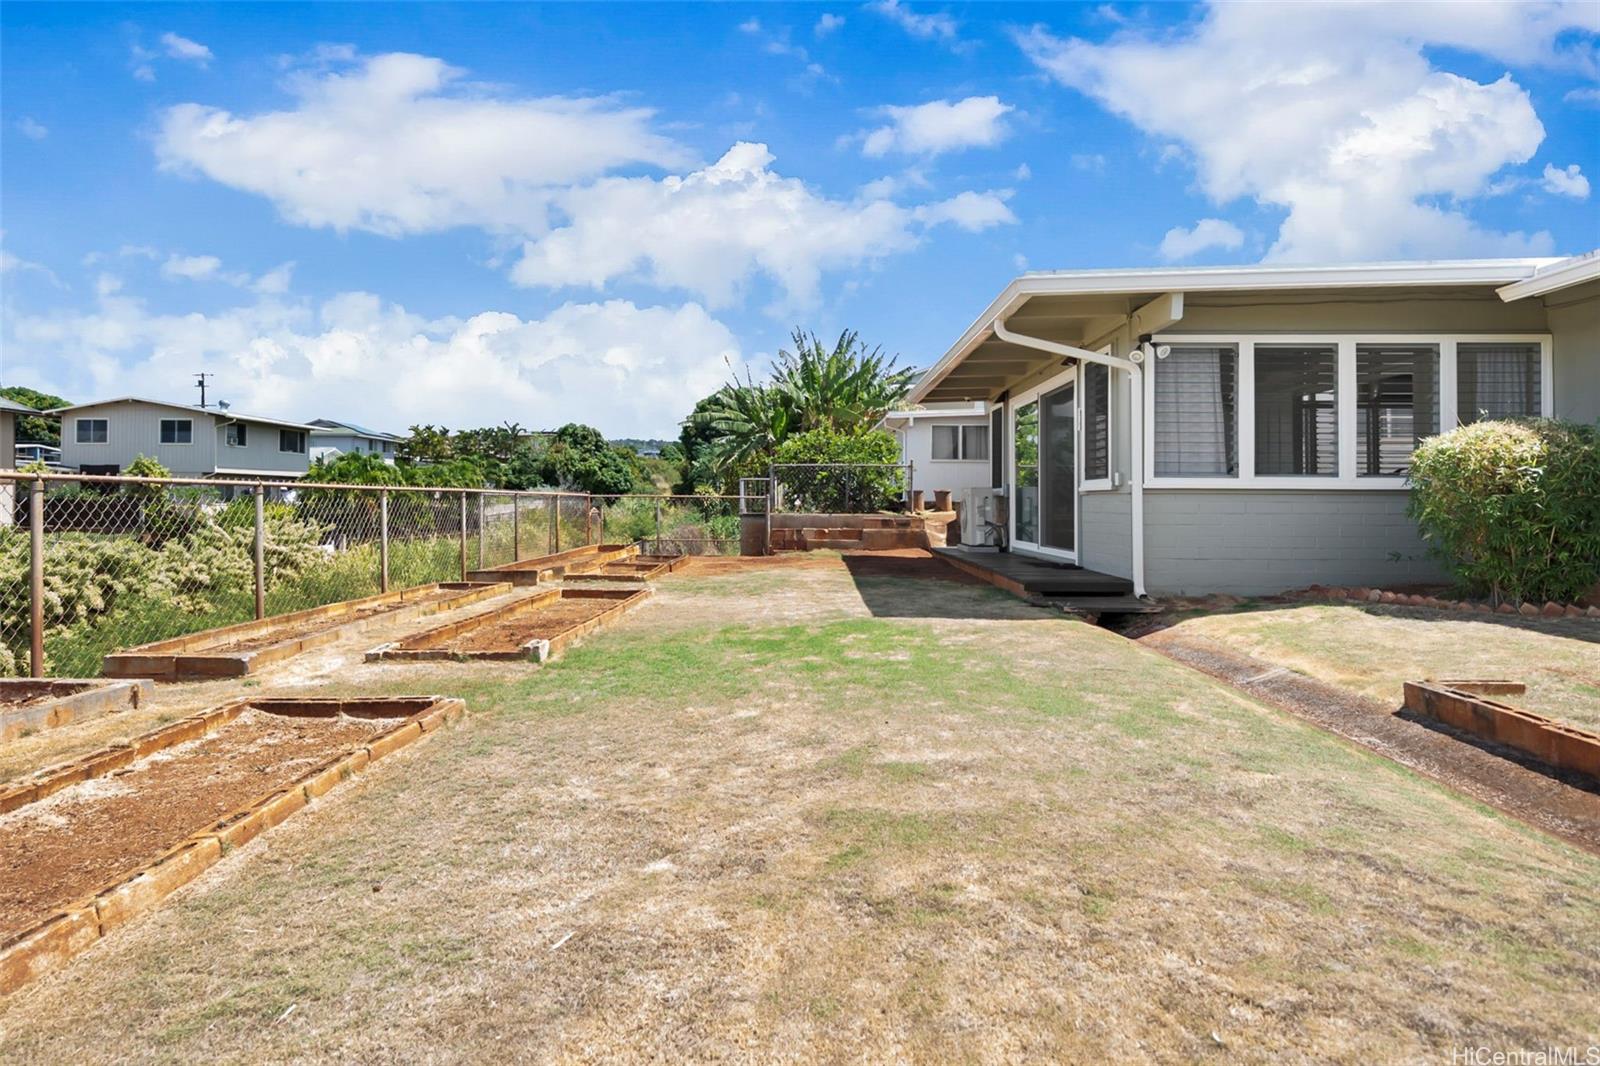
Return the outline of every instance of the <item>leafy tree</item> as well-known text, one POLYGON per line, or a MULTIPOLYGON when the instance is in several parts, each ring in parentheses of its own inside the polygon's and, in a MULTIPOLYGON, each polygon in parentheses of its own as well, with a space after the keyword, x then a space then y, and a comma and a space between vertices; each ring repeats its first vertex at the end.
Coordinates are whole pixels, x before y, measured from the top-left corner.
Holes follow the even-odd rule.
POLYGON ((423 424, 409 427, 408 435, 399 445, 399 458, 415 463, 443 463, 455 456, 449 432, 446 428, 423 424))
POLYGON ((802 469, 791 472, 784 478, 790 497, 804 509, 825 512, 873 511, 887 508, 904 494, 904 485, 897 465, 899 449, 895 436, 883 431, 840 432, 824 426, 791 436, 776 448, 773 457, 776 464, 847 464, 838 468, 802 469))
MULTIPOLYGON (((33 443, 60 446, 60 418, 55 416, 18 415, 16 437, 17 443, 33 443)), ((45 393, 23 386, 0 387, 0 395, 17 403, 40 411, 67 406, 69 402, 61 397, 45 393)))
POLYGON ((612 445, 594 428, 570 422, 556 431, 544 454, 542 470, 546 481, 567 489, 607 495, 633 492, 641 487, 642 473, 636 454, 629 449, 612 445))

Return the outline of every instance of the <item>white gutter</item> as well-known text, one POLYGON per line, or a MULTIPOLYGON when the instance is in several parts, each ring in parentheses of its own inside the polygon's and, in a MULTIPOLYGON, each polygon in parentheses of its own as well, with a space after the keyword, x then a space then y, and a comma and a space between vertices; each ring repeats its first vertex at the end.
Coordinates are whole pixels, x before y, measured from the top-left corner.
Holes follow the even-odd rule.
POLYGON ((1497 292, 1503 301, 1510 302, 1529 297, 1540 296, 1589 281, 1600 277, 1600 249, 1567 260, 1541 270, 1532 277, 1500 287, 1497 292))
POLYGON ((1013 332, 1006 327, 1002 318, 997 316, 990 325, 996 338, 1011 344, 1060 356, 1103 365, 1128 372, 1133 387, 1130 395, 1131 417, 1130 474, 1131 484, 1131 564, 1134 595, 1145 598, 1145 566, 1143 500, 1143 393, 1142 354, 1137 358, 1121 358, 1013 332))

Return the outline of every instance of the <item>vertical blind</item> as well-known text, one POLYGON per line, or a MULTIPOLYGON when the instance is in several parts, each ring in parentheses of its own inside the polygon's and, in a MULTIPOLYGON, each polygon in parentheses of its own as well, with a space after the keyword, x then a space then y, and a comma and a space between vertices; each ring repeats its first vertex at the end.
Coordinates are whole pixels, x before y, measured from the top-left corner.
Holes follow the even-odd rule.
POLYGON ((1104 365, 1091 363, 1085 365, 1084 384, 1084 476, 1086 480, 1096 480, 1109 478, 1110 459, 1109 416, 1110 369, 1104 365))
POLYGON ((1155 475, 1165 477, 1208 476, 1235 476, 1238 472, 1236 416, 1238 353, 1233 345, 1219 346, 1173 346, 1154 374, 1154 411, 1155 475))
POLYGON ((1337 432, 1337 346, 1327 345, 1257 345, 1254 350, 1255 418, 1255 473, 1259 476, 1336 476, 1338 463, 1337 432))
POLYGON ((1541 356, 1539 343, 1463 343, 1457 345, 1457 416, 1460 423, 1466 424, 1485 419, 1539 415, 1541 391, 1541 356))
POLYGON ((1357 459, 1359 476, 1402 476, 1408 473, 1412 452, 1421 440, 1438 432, 1439 414, 1439 346, 1432 344, 1402 345, 1361 344, 1356 349, 1357 381, 1357 459))

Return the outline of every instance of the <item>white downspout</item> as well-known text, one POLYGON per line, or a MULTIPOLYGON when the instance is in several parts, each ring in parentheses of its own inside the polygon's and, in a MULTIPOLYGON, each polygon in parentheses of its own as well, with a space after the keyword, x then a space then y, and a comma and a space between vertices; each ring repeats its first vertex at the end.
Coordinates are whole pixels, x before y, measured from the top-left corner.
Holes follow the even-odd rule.
POLYGON ((1008 343, 1060 356, 1104 365, 1128 372, 1132 386, 1130 430, 1131 532, 1132 579, 1135 596, 1146 597, 1143 501, 1144 462, 1143 451, 1143 393, 1142 352, 1135 358, 1121 358, 1013 332, 1008 329, 998 316, 990 326, 997 338, 1008 343))

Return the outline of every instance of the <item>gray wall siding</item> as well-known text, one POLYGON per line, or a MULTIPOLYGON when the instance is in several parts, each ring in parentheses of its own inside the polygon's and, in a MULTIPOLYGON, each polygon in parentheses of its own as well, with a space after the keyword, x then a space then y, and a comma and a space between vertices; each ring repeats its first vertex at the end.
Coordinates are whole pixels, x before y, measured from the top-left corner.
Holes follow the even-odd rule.
POLYGON ((15 467, 15 453, 17 416, 14 412, 6 411, 0 411, 0 468, 10 469, 15 467))
POLYGON ((1086 568, 1123 577, 1132 577, 1131 528, 1131 494, 1126 491, 1096 491, 1082 494, 1080 506, 1082 565, 1086 568))
POLYGON ((1600 420, 1600 281, 1549 295, 1547 312, 1552 340, 1553 384, 1554 413, 1559 417, 1585 422, 1600 420))
POLYGON ((1146 490, 1146 581, 1152 594, 1232 593, 1267 594, 1316 583, 1383 586, 1443 580, 1446 575, 1428 555, 1414 523, 1405 514, 1408 495, 1404 490, 1383 491, 1159 490, 1146 490))
POLYGON ((216 448, 211 416, 142 404, 124 403, 90 407, 62 414, 62 463, 75 470, 84 465, 115 465, 124 470, 140 454, 154 458, 175 475, 192 476, 208 474, 214 467, 216 448), (164 418, 190 418, 193 424, 192 443, 188 445, 164 445, 160 443, 160 421, 164 418), (106 444, 79 444, 76 440, 76 423, 79 418, 106 418, 108 425, 108 438, 106 444))
POLYGON ((246 444, 243 448, 226 446, 226 427, 219 422, 214 433, 216 461, 218 468, 303 475, 309 468, 309 457, 306 452, 288 453, 279 451, 279 427, 246 421, 246 444))
POLYGON ((913 463, 914 488, 926 490, 930 501, 935 490, 950 490, 955 500, 960 500, 965 489, 972 487, 991 487, 991 465, 988 459, 977 461, 936 461, 932 459, 932 428, 935 424, 983 427, 986 432, 990 422, 987 416, 975 417, 968 416, 924 420, 919 418, 899 431, 902 447, 902 460, 913 463))

